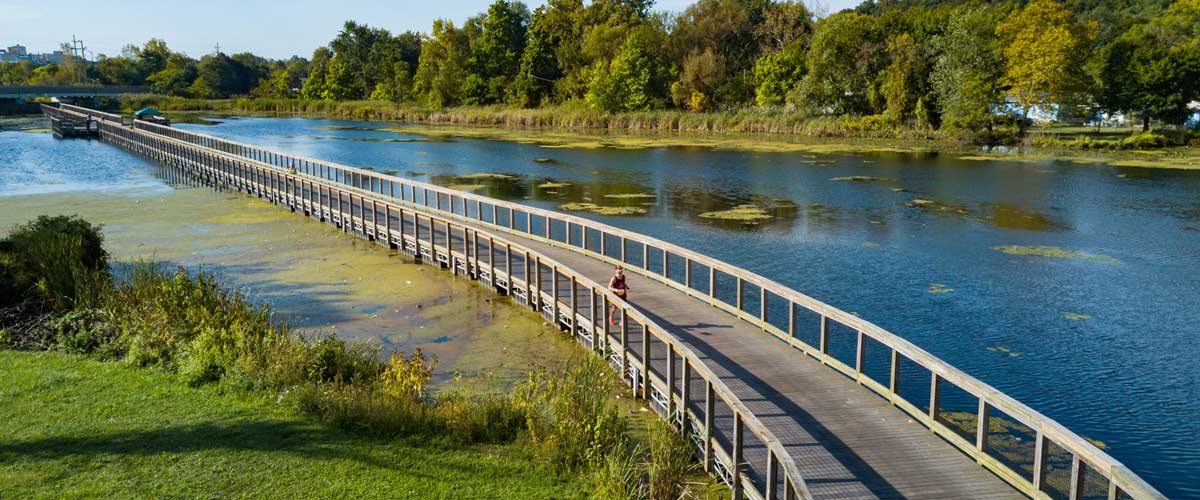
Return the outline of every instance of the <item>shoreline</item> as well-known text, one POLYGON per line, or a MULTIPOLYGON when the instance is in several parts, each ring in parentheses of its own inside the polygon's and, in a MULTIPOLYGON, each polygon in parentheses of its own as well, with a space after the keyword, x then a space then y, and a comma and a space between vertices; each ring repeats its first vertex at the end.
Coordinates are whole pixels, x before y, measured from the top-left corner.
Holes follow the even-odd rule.
MULTIPOLYGON (((257 117, 325 119, 353 121, 388 125, 381 127, 361 127, 366 130, 440 138, 460 138, 528 143, 549 149, 621 149, 692 148, 715 151, 742 151, 759 153, 847 154, 851 155, 884 153, 918 155, 949 155, 962 160, 1031 163, 1057 161, 1118 167, 1184 170, 1200 170, 1200 148, 1193 146, 1178 146, 1155 149, 1074 149, 1030 145, 1014 146, 977 146, 940 138, 917 138, 853 136, 813 136, 756 131, 741 132, 608 127, 563 127, 481 123, 477 120, 461 119, 453 111, 476 112, 484 108, 454 108, 448 112, 431 112, 423 120, 409 108, 391 107, 399 111, 393 115, 385 108, 363 106, 352 108, 349 103, 332 103, 321 109, 289 109, 267 110, 239 107, 245 100, 205 101, 227 105, 205 109, 166 109, 169 115, 180 117, 257 117)), ((495 117, 509 111, 521 112, 525 110, 497 110, 495 117)))

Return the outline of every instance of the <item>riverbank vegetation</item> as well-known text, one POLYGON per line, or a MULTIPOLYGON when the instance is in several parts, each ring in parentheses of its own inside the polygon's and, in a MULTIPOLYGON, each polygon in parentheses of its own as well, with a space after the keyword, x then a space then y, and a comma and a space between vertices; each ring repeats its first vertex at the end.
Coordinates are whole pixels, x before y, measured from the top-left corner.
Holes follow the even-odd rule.
MULTIPOLYGON (((44 488, 145 495, 174 483, 174 476, 192 470, 235 495, 252 494, 265 486, 244 479, 271 475, 259 463, 286 464, 290 470, 267 483, 281 485, 269 495, 280 496, 321 476, 304 474, 327 459, 357 476, 383 473, 362 484, 320 481, 320 487, 347 492, 388 483, 419 495, 455 496, 454 491, 480 497, 580 497, 611 498, 603 492, 632 491, 635 498, 676 498, 688 490, 705 491, 705 480, 697 478, 690 446, 670 428, 630 414, 618 405, 619 383, 603 361, 585 353, 563 365, 535 368, 508 393, 469 393, 453 387, 434 392, 428 386, 437 362, 418 351, 382 358, 377 347, 330 337, 306 339, 292 333, 267 305, 254 304, 208 275, 142 263, 110 262, 100 229, 82 219, 46 216, 14 228, 0 243, 0 349, 47 352, 31 354, 0 351, 15 386, 0 393, 9 428, 0 444, 0 468, 21 479, 13 487, 23 492, 44 488), (100 467, 102 475, 83 479, 68 471, 100 467), (221 460, 244 464, 248 472, 210 466, 221 460), (46 414, 71 414, 74 422, 60 422, 46 414), (29 426, 29 422, 58 421, 52 426, 29 426)), ((189 476, 180 486, 203 488, 205 483, 189 476)))
MULTIPOLYGON (((1200 100, 1200 0, 1156 0, 1130 5, 1117 2, 1007 2, 939 1, 865 2, 855 8, 824 16, 800 2, 763 0, 699 0, 678 12, 657 12, 648 0, 553 1, 532 11, 520 2, 497 0, 486 11, 461 22, 439 18, 427 33, 393 33, 352 21, 308 58, 272 61, 250 54, 211 54, 195 60, 154 40, 88 66, 91 77, 106 84, 147 84, 158 94, 197 99, 248 96, 271 99, 262 108, 315 108, 315 102, 375 101, 406 105, 390 118, 496 125, 707 131, 768 132, 812 136, 951 138, 986 143, 1010 143, 1025 139, 1030 123, 1140 124, 1139 135, 1111 143, 1098 139, 1054 142, 1054 146, 1090 148, 1181 146, 1196 139, 1185 127, 1197 127, 1195 102, 1200 100)), ((65 68, 6 66, 0 72, 2 82, 49 82, 72 73, 65 68)))

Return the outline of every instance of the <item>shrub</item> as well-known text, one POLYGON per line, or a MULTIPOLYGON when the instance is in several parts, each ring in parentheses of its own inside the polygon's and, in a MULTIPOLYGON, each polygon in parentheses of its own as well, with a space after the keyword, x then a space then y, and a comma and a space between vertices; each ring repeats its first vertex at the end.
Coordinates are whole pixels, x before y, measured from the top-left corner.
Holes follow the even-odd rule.
POLYGON ((348 343, 344 340, 332 336, 328 336, 308 345, 306 371, 308 379, 315 382, 328 382, 365 383, 372 382, 384 372, 384 367, 378 360, 378 349, 359 342, 348 343))
POLYGON ((1149 149, 1165 147, 1169 145, 1169 141, 1165 136, 1151 132, 1144 132, 1130 136, 1121 140, 1120 145, 1121 149, 1149 149))
POLYGON ((648 498, 648 492, 645 480, 645 466, 636 458, 643 453, 641 449, 629 450, 626 444, 622 443, 617 446, 591 469, 588 477, 592 490, 591 498, 597 500, 622 500, 629 499, 638 500, 648 498))
POLYGON ((34 297, 43 306, 56 311, 64 311, 77 306, 87 306, 94 302, 105 278, 108 256, 102 246, 101 228, 77 217, 57 216, 41 216, 33 221, 16 227, 8 236, 0 241, 0 307, 12 306, 34 297))
POLYGON ((650 451, 646 465, 651 499, 657 500, 674 500, 682 497, 687 490, 687 479, 698 472, 691 443, 664 420, 655 419, 647 425, 650 451))
POLYGON ((83 354, 93 353, 107 349, 113 338, 111 331, 105 321, 105 315, 102 310, 94 309, 77 309, 55 318, 47 322, 47 326, 54 331, 58 349, 68 353, 83 354))
POLYGON ((551 370, 541 369, 530 370, 528 379, 516 388, 516 403, 524 412, 534 455, 556 472, 569 472, 599 461, 624 439, 625 425, 610 397, 614 393, 616 381, 603 360, 590 356, 573 359, 551 370))

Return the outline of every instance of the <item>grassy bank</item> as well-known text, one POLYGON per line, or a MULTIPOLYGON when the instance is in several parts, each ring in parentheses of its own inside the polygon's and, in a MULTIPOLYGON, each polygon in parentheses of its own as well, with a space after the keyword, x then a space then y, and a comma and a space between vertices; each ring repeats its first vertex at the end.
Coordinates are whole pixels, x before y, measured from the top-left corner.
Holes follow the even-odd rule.
POLYGON ((514 446, 453 446, 414 439, 385 440, 320 424, 260 395, 221 391, 218 387, 190 388, 179 376, 160 370, 146 370, 67 354, 0 350, 0 363, 5 381, 0 386, 0 473, 0 498, 108 497, 113 498, 180 497, 341 498, 579 498, 586 485, 582 479, 544 474, 514 446))
MULTIPOLYGON (((381 451, 354 449, 379 444, 391 453, 417 457, 429 449, 446 457, 413 467, 403 465, 419 458, 396 457, 395 481, 416 496, 555 498, 677 498, 689 490, 707 491, 707 481, 698 476, 689 444, 663 423, 617 404, 623 387, 603 361, 584 352, 563 364, 536 368, 508 392, 469 392, 453 386, 434 392, 428 388, 438 361, 419 352, 395 353, 383 361, 377 347, 329 337, 306 339, 292 334, 266 304, 255 304, 207 274, 140 263, 110 263, 99 228, 74 217, 42 217, 16 228, 0 242, 0 348, 43 352, 46 368, 34 359, 12 375, 27 381, 0 396, 14 414, 4 420, 32 431, 0 434, 0 467, 13 467, 24 486, 46 485, 47 491, 72 488, 78 482, 103 493, 125 484, 140 496, 154 496, 155 478, 170 486, 178 474, 191 474, 181 463, 228 472, 232 494, 254 494, 236 468, 214 468, 203 457, 229 462, 275 463, 256 454, 295 453, 291 440, 329 442, 313 451, 318 460, 326 448, 348 447, 346 455, 369 461, 381 451), (53 374, 65 363, 93 370, 127 370, 93 375, 53 374), (91 483, 60 471, 112 467, 91 483), (508 474, 508 480, 474 490, 495 474, 508 474), (173 411, 192 414, 198 421, 160 416, 173 411), (160 394, 183 405, 156 408, 160 394), (98 458, 79 458, 72 449, 93 449, 98 458), (47 460, 30 462, 26 456, 44 448, 47 460), (474 476, 460 487, 452 486, 462 473, 474 476), (160 464, 146 456, 178 455, 160 464), (536 481, 522 482, 536 471, 543 471, 536 481), (124 387, 112 381, 124 379, 137 387, 124 387), (229 444, 206 448, 207 440, 229 444), (521 474, 506 473, 505 468, 521 468, 521 474), (431 474, 444 483, 427 483, 431 474), (323 429, 332 435, 310 437, 323 429), (116 362, 94 367, 95 360, 116 362)), ((332 493, 356 491, 334 479, 311 476, 332 493)), ((289 485, 305 492, 303 463, 289 485)), ((370 470, 394 464, 381 458, 370 470)))

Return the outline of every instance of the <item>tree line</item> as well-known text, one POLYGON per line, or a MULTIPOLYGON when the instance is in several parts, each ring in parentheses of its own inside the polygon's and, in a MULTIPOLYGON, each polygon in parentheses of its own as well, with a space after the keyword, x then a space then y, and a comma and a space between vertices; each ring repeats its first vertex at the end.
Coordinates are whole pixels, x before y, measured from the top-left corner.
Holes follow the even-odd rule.
MULTIPOLYGON (((438 107, 493 104, 528 107, 573 103, 612 112, 673 108, 701 112, 757 107, 782 108, 807 116, 854 115, 904 127, 988 132, 998 125, 1026 125, 1035 111, 1078 122, 1107 113, 1137 117, 1148 130, 1152 120, 1181 126, 1193 112, 1188 104, 1200 99, 1200 0, 1039 0, 1019 1, 870 0, 853 9, 819 17, 802 2, 765 0, 699 0, 679 13, 654 12, 651 0, 552 0, 532 11, 519 1, 497 0, 485 11, 458 25, 446 18, 434 21, 429 33, 397 33, 348 20, 330 44, 316 49, 311 58, 272 61, 250 54, 209 54, 197 60, 169 50, 160 39, 126 49, 120 57, 102 58, 86 71, 104 84, 149 84, 156 93, 212 99, 240 95, 335 100, 382 100, 438 107)), ((59 70, 8 65, 0 70, 0 82, 48 80, 59 70)))

